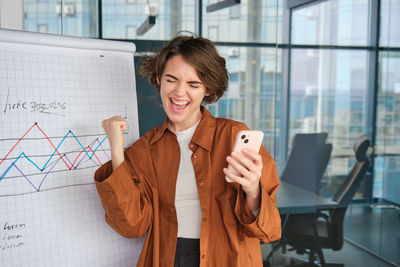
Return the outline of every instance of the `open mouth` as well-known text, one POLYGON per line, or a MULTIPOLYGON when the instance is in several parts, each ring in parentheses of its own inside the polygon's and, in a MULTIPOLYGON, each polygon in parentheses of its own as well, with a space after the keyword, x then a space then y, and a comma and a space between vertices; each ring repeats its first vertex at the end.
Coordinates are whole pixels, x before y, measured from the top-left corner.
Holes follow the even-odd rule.
POLYGON ((184 100, 179 100, 171 98, 170 97, 170 102, 174 110, 179 111, 183 111, 188 105, 189 107, 190 101, 184 100))

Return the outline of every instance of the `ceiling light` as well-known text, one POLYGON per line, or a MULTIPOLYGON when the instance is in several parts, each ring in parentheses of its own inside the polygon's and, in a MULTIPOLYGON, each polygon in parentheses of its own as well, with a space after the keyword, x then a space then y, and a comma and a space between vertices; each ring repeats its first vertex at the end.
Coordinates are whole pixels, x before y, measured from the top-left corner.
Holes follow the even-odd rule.
POLYGON ((148 16, 146 20, 141 24, 137 30, 137 35, 142 35, 147 32, 150 28, 154 26, 156 22, 156 16, 148 16))
POLYGON ((225 1, 216 2, 218 3, 211 4, 206 7, 206 11, 209 12, 217 11, 218 10, 232 6, 238 4, 240 4, 241 1, 239 0, 223 0, 225 1))

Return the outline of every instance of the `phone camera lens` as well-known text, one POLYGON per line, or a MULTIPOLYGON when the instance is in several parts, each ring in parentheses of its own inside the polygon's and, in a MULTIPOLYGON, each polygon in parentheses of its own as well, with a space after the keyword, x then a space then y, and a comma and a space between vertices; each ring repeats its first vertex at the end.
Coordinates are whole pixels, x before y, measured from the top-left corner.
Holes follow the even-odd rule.
POLYGON ((250 140, 246 139, 245 138, 244 143, 248 143, 248 141, 250 140))
POLYGON ((245 139, 246 137, 246 135, 242 135, 241 138, 241 139, 245 139))

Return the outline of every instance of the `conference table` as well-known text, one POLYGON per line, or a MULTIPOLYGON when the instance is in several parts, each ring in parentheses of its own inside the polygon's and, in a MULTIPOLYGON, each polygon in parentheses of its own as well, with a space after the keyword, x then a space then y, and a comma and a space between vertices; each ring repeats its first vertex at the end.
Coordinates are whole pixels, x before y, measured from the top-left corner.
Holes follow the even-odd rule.
MULTIPOLYGON (((313 192, 308 191, 290 183, 284 181, 280 181, 280 185, 276 194, 277 200, 277 206, 282 217, 282 234, 284 234, 288 220, 290 215, 299 214, 313 213, 319 210, 325 210, 332 209, 337 207, 338 203, 326 198, 319 195, 313 192)), ((274 244, 275 242, 271 243, 272 247, 272 252, 267 256, 267 261, 273 260, 274 244)))
POLYGON ((299 187, 284 181, 280 181, 280 185, 276 195, 277 199, 277 206, 281 215, 312 213, 318 210, 322 210, 335 208, 339 204, 331 200, 323 197, 313 192, 308 191, 299 187))

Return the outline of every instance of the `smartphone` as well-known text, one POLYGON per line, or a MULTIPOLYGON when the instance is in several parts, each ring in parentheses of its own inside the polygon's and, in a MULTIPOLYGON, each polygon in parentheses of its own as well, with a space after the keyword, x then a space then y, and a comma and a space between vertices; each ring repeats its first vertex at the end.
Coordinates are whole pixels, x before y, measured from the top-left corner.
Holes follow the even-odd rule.
MULTIPOLYGON (((243 156, 242 149, 246 148, 255 152, 258 153, 262 144, 262 141, 264 134, 262 131, 258 130, 241 130, 243 131, 239 131, 236 137, 233 149, 233 152, 237 152, 242 154, 243 156)), ((236 175, 240 176, 240 172, 239 174, 229 163, 228 168, 229 170, 236 175)), ((234 182, 229 177, 225 176, 225 180, 228 182, 234 182)))

